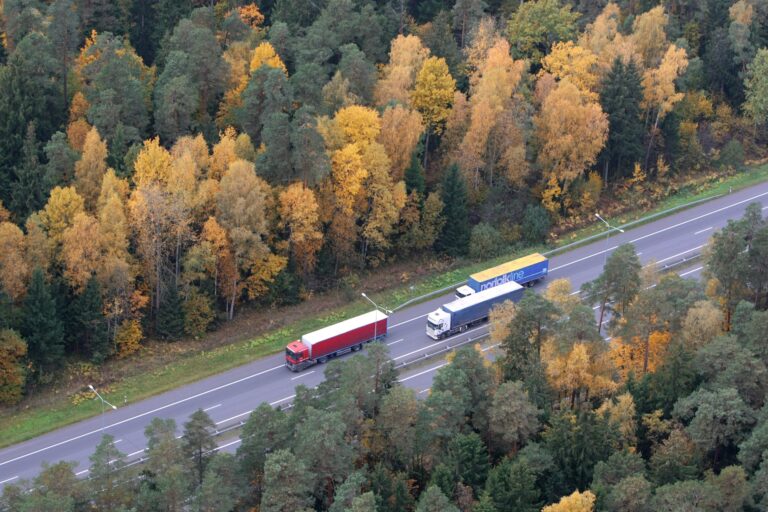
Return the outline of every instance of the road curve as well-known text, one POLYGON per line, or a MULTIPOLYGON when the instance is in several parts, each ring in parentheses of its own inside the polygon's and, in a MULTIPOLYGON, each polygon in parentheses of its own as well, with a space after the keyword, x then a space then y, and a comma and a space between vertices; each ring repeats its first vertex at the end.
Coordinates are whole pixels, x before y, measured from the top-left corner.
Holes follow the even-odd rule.
MULTIPOLYGON (((316 386, 322 379, 324 366, 316 366, 299 373, 292 373, 283 366, 283 354, 276 354, 200 381, 83 421, 7 448, 0 450, 0 486, 32 478, 38 473, 43 462, 53 463, 63 460, 78 462, 76 472, 81 476, 87 476, 89 458, 103 433, 109 433, 115 438, 118 449, 132 458, 140 457, 145 447, 144 428, 155 417, 173 418, 180 427, 195 410, 203 408, 218 425, 222 427, 247 418, 249 412, 263 402, 277 405, 290 403, 295 385, 316 386)), ((570 278, 575 290, 598 275, 608 254, 622 243, 633 242, 643 264, 653 259, 660 264, 671 264, 702 249, 713 232, 724 226, 729 219, 739 218, 748 204, 754 202, 760 203, 764 213, 768 210, 768 183, 763 183, 734 193, 728 194, 678 213, 619 234, 615 232, 590 244, 552 257, 550 263, 550 279, 570 278)), ((398 362, 409 361, 423 354, 486 332, 487 326, 479 326, 459 336, 436 342, 425 335, 425 316, 444 303, 452 294, 446 295, 397 312, 390 317, 390 332, 386 340, 393 358, 398 362)), ((415 388, 418 393, 426 393, 434 371, 444 362, 435 361, 400 377, 404 385, 415 388)), ((700 271, 700 264, 681 273, 694 278, 700 271)), ((236 441, 229 444, 228 449, 236 447, 236 441)))

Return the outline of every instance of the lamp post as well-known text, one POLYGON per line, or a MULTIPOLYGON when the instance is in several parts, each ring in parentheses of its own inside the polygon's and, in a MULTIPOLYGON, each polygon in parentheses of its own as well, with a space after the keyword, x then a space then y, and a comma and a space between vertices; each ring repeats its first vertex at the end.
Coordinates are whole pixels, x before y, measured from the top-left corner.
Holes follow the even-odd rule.
POLYGON ((381 308, 369 297, 368 297, 365 292, 361 293, 362 297, 369 301, 370 303, 374 305, 376 313, 375 317, 374 328, 374 340, 378 339, 377 338, 378 315, 379 310, 382 309, 386 313, 391 314, 393 311, 381 308))
POLYGON ((611 225, 603 218, 597 213, 594 213, 596 217, 605 224, 608 229, 606 232, 606 249, 604 259, 604 266, 607 260, 608 245, 608 241, 611 231, 614 230, 621 232, 619 233, 624 233, 624 230, 620 228, 611 225))
POLYGON ((104 427, 104 404, 109 405, 114 411, 118 408, 106 400, 100 395, 93 385, 89 384, 88 387, 91 391, 95 393, 98 398, 100 399, 102 408, 101 409, 101 417, 102 427, 101 429, 103 433, 104 427))

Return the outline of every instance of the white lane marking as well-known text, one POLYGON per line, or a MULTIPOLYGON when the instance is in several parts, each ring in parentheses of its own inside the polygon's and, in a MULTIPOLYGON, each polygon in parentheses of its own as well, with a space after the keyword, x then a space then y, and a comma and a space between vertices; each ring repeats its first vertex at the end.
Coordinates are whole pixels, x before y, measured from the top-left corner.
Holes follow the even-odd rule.
POLYGON ((429 369, 423 371, 405 378, 399 380, 400 383, 405 382, 409 380, 434 371, 447 365, 449 363, 445 362, 444 363, 429 369))
POLYGON ((764 207, 760 210, 764 210, 768 209, 768 206, 764 207))
POLYGON ((74 474, 76 474, 76 476, 79 476, 87 472, 89 472, 89 469, 84 469, 86 470, 83 470, 74 474))
MULTIPOLYGON (((728 209, 754 200, 764 196, 768 195, 768 191, 746 199, 703 214, 693 218, 639 237, 629 241, 628 243, 634 243, 644 239, 670 230, 701 219, 728 209)), ((617 247, 612 247, 612 248, 599 251, 574 261, 556 267, 549 270, 549 272, 552 272, 601 254, 614 250, 617 247)))
POLYGON ((217 422, 214 424, 219 425, 228 422, 235 419, 243 416, 248 415, 252 412, 253 412, 253 409, 245 412, 217 422))
POLYGON ((315 373, 316 370, 311 370, 313 371, 306 372, 301 374, 301 375, 294 377, 293 377, 290 379, 291 381, 299 379, 315 373))
POLYGON ((595 310, 599 309, 601 306, 602 305, 598 305, 596 306, 595 306, 591 309, 595 310))
POLYGON ((389 326, 389 329, 391 329, 419 319, 422 318, 427 317, 429 313, 423 315, 421 315, 405 321, 389 326))
POLYGON ((220 403, 213 406, 203 409, 203 412, 207 412, 217 408, 221 406, 222 404, 220 403))
POLYGON ((78 440, 93 434, 102 432, 104 428, 112 428, 126 423, 158 412, 174 406, 200 397, 245 381, 276 370, 285 366, 281 365, 271 368, 213 388, 159 407, 154 409, 111 424, 103 428, 84 433, 66 440, 50 445, 2 462, 0 462, 0 466, 3 466, 62 445, 78 440))
POLYGON ((237 444, 241 442, 241 438, 240 440, 239 438, 235 440, 223 445, 219 446, 214 450, 217 451, 218 451, 233 445, 237 444))
POLYGON ((485 352, 492 349, 497 347, 501 345, 499 344, 496 344, 489 346, 480 350, 483 352, 485 352))
POLYGON ((581 290, 578 290, 569 294, 570 296, 577 295, 581 293, 581 290))
POLYGON ((2 481, 0 481, 0 485, 13 481, 13 480, 18 479, 18 476, 14 476, 12 477, 2 481))
POLYGON ((686 250, 666 258, 664 258, 655 262, 657 264, 662 263, 688 253, 702 248, 706 246, 706 244, 703 244, 698 246, 690 248, 686 250))
POLYGON ((694 232, 694 235, 697 235, 708 231, 713 229, 713 227, 711 226, 704 229, 694 232))
POLYGON ((271 406, 273 406, 277 404, 291 399, 296 397, 296 395, 295 394, 288 397, 286 397, 270 403, 271 406))
MULTIPOLYGON (((393 361, 404 358, 419 352, 423 352, 425 350, 445 342, 445 339, 440 341, 436 342, 405 354, 401 355, 397 357, 393 358, 393 361)), ((463 332, 465 335, 483 328, 483 326, 463 332)))
POLYGON ((115 441, 114 440, 113 444, 117 444, 123 441, 123 439, 119 439, 115 441))
POLYGON ((703 269, 703 266, 701 266, 681 274, 680 273, 680 277, 683 277, 692 273, 699 271, 703 269))
POLYGON ((750 202, 758 198, 768 195, 768 191, 746 199, 703 214, 693 218, 659 230, 655 232, 647 234, 632 240, 628 243, 633 243, 655 235, 684 225, 701 219, 720 212, 735 206, 750 202))
POLYGON ((390 346, 398 343, 404 341, 404 339, 401 339, 387 343, 388 346, 390 346))
POLYGON ((419 391, 418 394, 420 394, 424 393, 429 392, 431 388, 426 388, 426 389, 419 391))
POLYGON ((618 248, 618 246, 614 246, 610 248, 603 250, 597 252, 581 258, 564 264, 557 267, 553 268, 548 271, 550 273, 557 270, 561 269, 588 259, 614 250, 618 248))

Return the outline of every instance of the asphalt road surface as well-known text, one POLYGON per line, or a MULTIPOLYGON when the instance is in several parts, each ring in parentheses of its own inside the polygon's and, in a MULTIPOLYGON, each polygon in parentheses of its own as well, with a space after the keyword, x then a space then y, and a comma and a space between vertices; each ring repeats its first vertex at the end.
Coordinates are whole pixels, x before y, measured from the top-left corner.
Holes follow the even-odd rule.
MULTIPOLYGON (((87 476, 90 457, 103 432, 115 437, 117 449, 128 455, 128 460, 141 458, 145 447, 144 428, 154 417, 173 418, 181 430, 183 424, 195 410, 204 409, 221 429, 247 417, 263 401, 275 406, 290 404, 296 385, 316 386, 322 379, 324 366, 318 365, 298 373, 292 373, 283 366, 284 356, 280 353, 143 401, 122 407, 16 445, 0 450, 0 486, 35 477, 43 462, 76 461, 76 471, 81 478, 87 476)), ((590 244, 550 258, 549 279, 569 278, 575 290, 599 274, 608 254, 622 243, 633 242, 643 264, 653 259, 660 265, 671 264, 701 251, 714 231, 724 226, 729 219, 740 218, 749 202, 760 202, 765 216, 768 206, 768 182, 716 199, 623 233, 614 231, 590 244)), ((384 340, 396 362, 410 361, 449 344, 453 346, 469 337, 476 338, 488 331, 486 325, 478 326, 465 333, 437 342, 425 335, 426 315, 450 299, 450 294, 398 311, 389 318, 389 336, 384 340)), ((403 373, 400 381, 423 395, 429 388, 433 374, 445 362, 436 360, 403 373)), ((680 275, 696 278, 701 271, 699 263, 691 267, 680 267, 680 275)), ((229 451, 236 449, 239 440, 232 440, 220 447, 229 451)))

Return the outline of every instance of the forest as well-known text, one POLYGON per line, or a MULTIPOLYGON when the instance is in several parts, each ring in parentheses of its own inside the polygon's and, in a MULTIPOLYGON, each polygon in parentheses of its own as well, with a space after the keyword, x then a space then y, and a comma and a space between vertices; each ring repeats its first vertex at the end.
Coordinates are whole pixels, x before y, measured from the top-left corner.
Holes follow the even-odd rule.
POLYGON ((529 290, 517 305, 507 301, 492 310, 489 345, 459 348, 436 373, 430 389, 418 391, 401 384, 385 344, 371 344, 364 354, 336 360, 325 367, 325 381, 315 388, 297 386, 292 404, 275 408, 265 403, 252 412, 241 430, 241 440, 214 439, 216 424, 200 409, 182 425, 156 417, 146 429, 147 449, 142 463, 129 462, 111 435, 104 435, 90 459, 87 478, 78 480, 74 463, 61 462, 43 467, 34 481, 6 485, 0 503, 6 510, 36 512, 127 511, 376 512, 686 512, 759 511, 768 509, 768 237, 768 222, 754 203, 743 216, 712 236, 703 282, 659 272, 654 264, 642 266, 631 244, 622 245, 608 257, 603 272, 585 287, 584 300, 573 295, 568 279, 553 280, 542 295, 529 290), (591 304, 597 302, 610 313, 606 339, 597 327, 591 304))
POLYGON ((150 0, 0 0, 0 326, 3 343, 0 401, 10 405, 53 382, 62 370, 76 364, 100 365, 114 359, 138 357, 148 340, 198 339, 234 318, 241 308, 272 309, 359 282, 363 276, 408 261, 489 257, 544 241, 591 218, 594 211, 648 206, 696 181, 730 175, 763 158, 768 114, 768 3, 750 0, 577 2, 490 0, 282 0, 257 2, 150 0))

